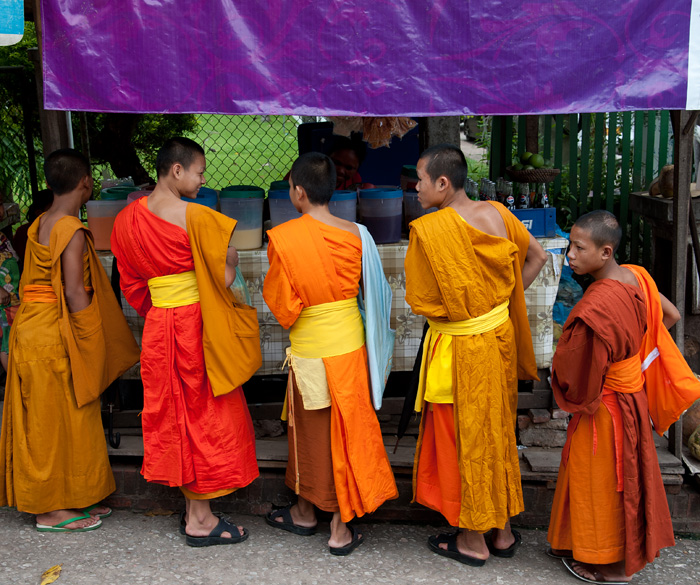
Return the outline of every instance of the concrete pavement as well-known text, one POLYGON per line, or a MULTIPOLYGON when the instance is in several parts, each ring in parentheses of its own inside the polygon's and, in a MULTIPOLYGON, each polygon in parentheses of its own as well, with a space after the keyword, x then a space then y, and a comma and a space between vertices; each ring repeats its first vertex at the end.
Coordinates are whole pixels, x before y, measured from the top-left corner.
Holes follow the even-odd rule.
MULTIPOLYGON (((333 557, 327 552, 328 524, 322 524, 317 535, 301 537, 267 526, 262 517, 240 516, 233 519, 248 528, 252 536, 242 544, 197 549, 186 546, 183 537, 177 534, 177 516, 148 516, 127 511, 116 511, 96 532, 77 534, 40 534, 33 529, 33 517, 8 509, 0 509, 0 585, 39 584, 42 572, 55 564, 64 564, 56 585, 130 585, 149 584, 246 585, 386 584, 441 583, 517 585, 527 584, 562 585, 582 583, 570 576, 560 562, 544 555, 546 532, 539 530, 522 530, 523 544, 514 559, 490 559, 484 567, 472 568, 430 553, 426 545, 427 536, 447 530, 445 526, 357 523, 368 541, 347 558, 333 557)), ((662 551, 660 558, 635 577, 634 584, 657 584, 700 585, 700 541, 679 538, 676 547, 662 551)))

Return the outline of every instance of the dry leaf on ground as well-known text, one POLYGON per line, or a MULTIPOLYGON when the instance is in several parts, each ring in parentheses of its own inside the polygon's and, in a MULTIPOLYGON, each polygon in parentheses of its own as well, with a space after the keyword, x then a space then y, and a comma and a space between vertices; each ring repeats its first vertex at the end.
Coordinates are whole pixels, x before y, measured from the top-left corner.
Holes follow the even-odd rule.
POLYGON ((44 572, 41 577, 41 585, 48 585, 55 582, 59 578, 62 569, 62 565, 55 565, 44 572))

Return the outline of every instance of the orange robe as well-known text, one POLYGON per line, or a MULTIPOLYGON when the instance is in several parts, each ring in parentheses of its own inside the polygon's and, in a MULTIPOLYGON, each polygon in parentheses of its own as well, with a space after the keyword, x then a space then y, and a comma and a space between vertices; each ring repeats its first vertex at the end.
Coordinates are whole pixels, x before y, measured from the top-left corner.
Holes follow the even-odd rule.
MULTIPOLYGON (((395 498, 398 494, 376 415, 371 404, 366 350, 364 345, 356 351, 323 359, 331 398, 331 406, 324 409, 305 411, 292 375, 291 377, 294 419, 289 426, 290 459, 287 467, 286 484, 296 490, 296 476, 299 472, 298 494, 323 510, 340 511, 343 522, 374 511, 386 500, 395 498)), ((360 238, 346 231, 322 223, 306 215, 269 230, 268 256, 270 265, 264 284, 264 300, 281 325, 286 328, 292 327, 304 308, 354 298, 358 294, 361 271, 362 248, 360 238), (308 256, 318 254, 324 274, 314 273, 309 267, 308 256), (312 248, 302 248, 299 241, 310 241, 312 248)))
MULTIPOLYGON (((213 390, 213 380, 226 380, 226 373, 217 371, 221 366, 219 361, 210 361, 204 342, 203 313, 213 311, 205 302, 216 288, 201 278, 207 264, 196 271, 200 302, 173 308, 153 307, 148 286, 150 278, 195 270, 201 250, 208 244, 198 225, 209 225, 205 233, 222 235, 211 242, 210 255, 219 259, 219 267, 211 272, 218 275, 223 289, 225 257, 228 243, 236 222, 193 202, 187 206, 187 231, 160 218, 148 210, 148 198, 144 197, 125 208, 117 217, 112 236, 112 250, 118 262, 122 289, 128 302, 145 320, 142 342, 141 375, 144 387, 144 408, 142 414, 144 453, 142 473, 148 481, 183 488, 188 497, 198 494, 212 497, 250 484, 258 475, 253 426, 242 389, 224 386, 217 397, 213 390)), ((219 315, 222 344, 231 336, 230 318, 219 315)), ((229 355, 232 363, 237 355, 229 355)))
POLYGON ((411 223, 410 242, 406 257, 406 299, 414 312, 438 322, 458 322, 482 316, 509 300, 510 318, 486 334, 452 336, 452 404, 425 403, 414 465, 414 500, 441 512, 452 525, 483 532, 495 527, 502 528, 509 519, 524 510, 514 423, 519 370, 526 377, 536 378, 536 371, 522 287, 521 270, 529 241, 528 230, 502 206, 497 204, 509 234, 508 238, 492 236, 472 227, 450 208, 427 215, 411 223), (514 323, 521 325, 517 335, 514 323))
POLYGON ((18 510, 36 514, 62 509, 80 509, 98 502, 115 490, 115 484, 108 458, 98 395, 117 377, 138 360, 138 349, 95 251, 90 233, 76 217, 67 216, 58 220, 52 230, 49 247, 38 243, 39 218, 29 228, 24 271, 20 285, 21 302, 10 336, 9 363, 0 447, 0 505, 16 506, 18 510), (77 313, 68 313, 62 281, 61 255, 77 230, 85 230, 88 251, 84 256, 84 284, 92 293, 90 305, 77 313))
MULTIPOLYGON (((663 315, 658 294, 644 294, 656 287, 644 269, 629 266, 643 287, 637 288, 609 279, 594 282, 569 316, 553 360, 552 385, 558 406, 574 414, 562 456, 550 523, 548 538, 553 548, 571 550, 578 561, 594 564, 606 564, 624 561, 627 575, 634 574, 655 558, 661 548, 674 545, 673 530, 652 434, 648 393, 667 393, 666 388, 656 388, 642 373, 642 363, 646 356, 645 345, 659 336, 663 315)), ((688 395, 700 396, 700 385, 696 382, 688 395)), ((669 352, 669 347, 661 345, 662 356, 669 352)))

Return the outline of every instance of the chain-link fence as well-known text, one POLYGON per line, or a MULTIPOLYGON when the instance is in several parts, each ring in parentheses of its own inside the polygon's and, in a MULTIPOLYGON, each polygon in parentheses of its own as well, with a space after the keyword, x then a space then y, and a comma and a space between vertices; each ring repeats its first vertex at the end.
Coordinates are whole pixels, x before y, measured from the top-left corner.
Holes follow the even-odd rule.
POLYGON ((207 186, 217 189, 221 189, 229 185, 254 185, 267 190, 271 182, 283 179, 298 155, 297 128, 302 122, 318 120, 314 118, 294 116, 243 116, 221 115, 197 115, 197 130, 189 136, 204 147, 207 165, 207 186))
POLYGON ((42 170, 37 167, 30 121, 32 112, 29 92, 34 88, 26 87, 22 67, 0 67, 0 84, 5 90, 0 93, 0 155, 0 196, 3 202, 13 201, 19 205, 22 219, 32 201, 32 194, 37 188, 37 174, 42 170), (15 91, 7 91, 10 87, 15 91))

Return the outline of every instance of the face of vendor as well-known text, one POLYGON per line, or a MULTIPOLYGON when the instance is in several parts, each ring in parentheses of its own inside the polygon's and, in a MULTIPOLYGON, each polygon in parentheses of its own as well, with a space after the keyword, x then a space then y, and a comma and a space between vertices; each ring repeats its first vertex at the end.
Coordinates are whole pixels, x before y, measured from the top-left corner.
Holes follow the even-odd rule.
POLYGON ((198 153, 186 169, 180 165, 179 169, 175 169, 176 176, 178 177, 181 195, 190 198, 196 198, 198 191, 205 183, 204 173, 206 169, 206 164, 205 157, 198 153))
POLYGON ((418 181, 416 187, 418 194, 418 199, 423 209, 427 209, 431 207, 440 207, 445 198, 445 178, 439 177, 434 183, 426 171, 427 163, 425 159, 418 159, 417 168, 418 181))
POLYGON ((360 166, 360 161, 355 151, 348 149, 333 152, 330 156, 334 163, 336 168, 337 177, 336 184, 336 188, 344 187, 351 184, 360 166))
POLYGON ((570 242, 569 249, 567 253, 569 264, 573 272, 579 275, 591 274, 594 276, 603 267, 612 254, 612 249, 610 245, 599 246, 591 239, 589 231, 574 225, 570 234, 570 242))

